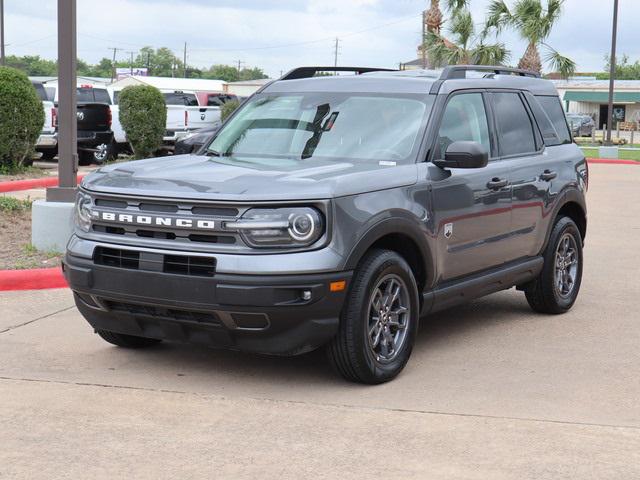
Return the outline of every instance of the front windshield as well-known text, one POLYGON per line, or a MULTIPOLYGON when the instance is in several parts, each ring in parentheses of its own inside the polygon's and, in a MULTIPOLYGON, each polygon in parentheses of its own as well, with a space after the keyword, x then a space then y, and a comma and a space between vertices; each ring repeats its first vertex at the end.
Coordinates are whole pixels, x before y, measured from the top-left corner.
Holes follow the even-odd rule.
POLYGON ((208 148, 209 154, 243 162, 249 162, 266 165, 301 162, 311 158, 338 161, 407 163, 415 157, 419 136, 433 104, 433 95, 405 95, 326 93, 303 93, 297 94, 264 94, 255 96, 226 124, 208 148))

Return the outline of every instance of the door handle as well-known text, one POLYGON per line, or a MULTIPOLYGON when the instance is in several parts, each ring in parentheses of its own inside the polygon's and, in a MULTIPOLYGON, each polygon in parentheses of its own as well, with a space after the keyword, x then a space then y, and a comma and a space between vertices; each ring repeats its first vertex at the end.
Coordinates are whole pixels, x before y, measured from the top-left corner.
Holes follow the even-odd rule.
POLYGON ((492 189, 500 189, 505 187, 509 185, 509 183, 507 179, 495 177, 492 180, 487 183, 487 188, 492 189))
POLYGON ((548 169, 547 169, 541 174, 540 178, 545 181, 549 181, 557 177, 557 173, 548 169))

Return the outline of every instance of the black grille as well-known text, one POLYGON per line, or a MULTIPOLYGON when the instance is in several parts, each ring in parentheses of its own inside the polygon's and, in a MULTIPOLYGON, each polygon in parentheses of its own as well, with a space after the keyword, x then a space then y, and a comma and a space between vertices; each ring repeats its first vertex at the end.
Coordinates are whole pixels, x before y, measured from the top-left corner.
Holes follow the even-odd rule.
POLYGON ((94 261, 96 264, 128 269, 139 269, 139 259, 140 255, 139 252, 127 250, 101 247, 96 247, 94 254, 94 261))
POLYGON ((147 305, 134 304, 112 301, 104 301, 108 309, 117 312, 121 312, 136 316, 143 316, 173 320, 178 321, 209 324, 214 325, 222 325, 219 319, 214 313, 202 312, 155 306, 147 305))
POLYGON ((163 271, 166 273, 196 276, 214 276, 216 263, 214 258, 194 256, 164 255, 163 271))

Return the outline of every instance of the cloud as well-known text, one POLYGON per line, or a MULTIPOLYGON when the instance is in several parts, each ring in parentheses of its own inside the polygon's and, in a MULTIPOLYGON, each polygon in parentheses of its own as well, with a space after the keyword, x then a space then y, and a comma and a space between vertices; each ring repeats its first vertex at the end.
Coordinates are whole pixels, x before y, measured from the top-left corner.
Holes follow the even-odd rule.
MULTIPOLYGON (((150 0, 78 0, 78 55, 89 62, 96 62, 103 57, 110 57, 109 47, 119 47, 126 51, 134 51, 146 45, 157 47, 167 46, 181 56, 183 43, 188 42, 188 64, 201 67, 216 63, 236 63, 239 59, 249 66, 259 66, 272 76, 300 64, 333 64, 334 37, 340 37, 339 64, 370 65, 390 67, 415 58, 415 49, 420 40, 420 12, 430 3, 424 0, 218 0, 214 2, 205 0, 162 1, 150 0)), ((577 61, 580 71, 602 70, 604 56, 609 50, 611 22, 611 5, 600 0, 566 0, 564 14, 549 40, 552 46, 577 61)), ((32 0, 28 2, 5 2, 7 53, 40 55, 49 58, 56 58, 56 4, 50 0, 32 0)), ((632 59, 640 59, 640 44, 633 19, 640 17, 640 2, 622 2, 620 11, 619 52, 629 54, 632 59)), ((512 32, 506 32, 501 38, 512 51, 512 62, 516 63, 527 46, 512 32)), ((477 23, 483 22, 488 0, 471 0, 472 12, 477 23)), ((126 58, 125 52, 119 52, 120 59, 126 58)))

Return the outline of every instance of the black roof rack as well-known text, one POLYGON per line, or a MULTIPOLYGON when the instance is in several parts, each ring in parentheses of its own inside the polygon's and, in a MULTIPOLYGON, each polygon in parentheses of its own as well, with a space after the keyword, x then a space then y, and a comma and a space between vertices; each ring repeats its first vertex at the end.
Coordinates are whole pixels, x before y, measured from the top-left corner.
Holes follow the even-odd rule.
POLYGON ((448 66, 444 68, 440 77, 440 80, 456 79, 465 79, 467 71, 486 72, 498 75, 510 75, 523 76, 535 78, 540 78, 540 74, 536 72, 527 70, 509 67, 497 66, 473 65, 456 65, 452 66, 448 66))
POLYGON ((467 71, 484 72, 496 75, 512 75, 524 77, 540 78, 540 74, 532 71, 510 67, 498 66, 472 65, 455 65, 445 67, 437 81, 433 83, 430 93, 433 94, 437 94, 442 84, 445 80, 456 79, 465 79, 467 71))
POLYGON ((312 66, 310 67, 301 67, 293 69, 281 77, 280 80, 289 80, 309 78, 314 77, 319 72, 353 72, 359 75, 360 74, 378 71, 395 71, 397 70, 382 68, 360 67, 339 67, 331 66, 327 67, 319 66, 312 66))

